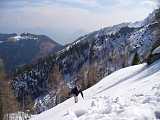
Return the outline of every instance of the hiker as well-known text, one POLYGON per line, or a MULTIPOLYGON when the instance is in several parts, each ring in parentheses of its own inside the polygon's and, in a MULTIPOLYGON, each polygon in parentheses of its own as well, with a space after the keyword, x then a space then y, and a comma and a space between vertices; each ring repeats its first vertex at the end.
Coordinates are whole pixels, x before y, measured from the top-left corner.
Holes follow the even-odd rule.
POLYGON ((75 103, 79 102, 78 101, 78 96, 80 92, 82 97, 84 100, 84 98, 80 85, 75 86, 73 89, 72 87, 71 94, 72 95, 74 96, 75 103))

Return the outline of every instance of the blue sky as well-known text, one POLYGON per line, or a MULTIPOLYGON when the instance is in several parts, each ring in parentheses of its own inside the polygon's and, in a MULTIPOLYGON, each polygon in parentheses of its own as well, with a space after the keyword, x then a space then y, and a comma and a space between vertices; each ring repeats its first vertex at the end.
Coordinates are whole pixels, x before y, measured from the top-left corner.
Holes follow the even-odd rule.
POLYGON ((132 22, 142 20, 150 13, 156 8, 158 1, 154 0, 0 0, 0 33, 10 33, 17 32, 15 33, 29 32, 37 34, 44 34, 48 35, 59 43, 64 44, 71 42, 81 35, 85 34, 92 31, 100 29, 104 27, 110 26, 124 22, 132 22))

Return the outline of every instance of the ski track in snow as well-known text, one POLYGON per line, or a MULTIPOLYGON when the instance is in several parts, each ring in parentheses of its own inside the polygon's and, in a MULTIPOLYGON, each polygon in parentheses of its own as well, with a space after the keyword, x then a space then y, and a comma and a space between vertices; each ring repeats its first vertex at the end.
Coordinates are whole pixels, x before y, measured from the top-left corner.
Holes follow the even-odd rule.
POLYGON ((160 60, 149 66, 144 64, 133 66, 119 70, 106 77, 99 82, 95 85, 88 89, 84 91, 84 101, 79 95, 79 102, 75 104, 73 98, 71 98, 53 108, 38 115, 33 116, 30 120, 160 120, 160 60))

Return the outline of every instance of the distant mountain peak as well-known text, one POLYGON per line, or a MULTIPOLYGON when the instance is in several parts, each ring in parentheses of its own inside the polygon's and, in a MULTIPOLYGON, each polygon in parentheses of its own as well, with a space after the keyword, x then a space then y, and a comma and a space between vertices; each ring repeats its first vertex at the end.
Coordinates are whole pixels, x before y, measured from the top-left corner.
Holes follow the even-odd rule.
POLYGON ((62 49, 63 47, 63 46, 54 41, 50 38, 44 35, 37 35, 29 33, 23 33, 19 34, 0 34, 0 58, 2 58, 5 62, 5 66, 6 70, 11 72, 11 71, 15 70, 16 67, 26 64, 30 64, 40 58, 43 57, 47 56, 48 54, 56 52, 62 49))

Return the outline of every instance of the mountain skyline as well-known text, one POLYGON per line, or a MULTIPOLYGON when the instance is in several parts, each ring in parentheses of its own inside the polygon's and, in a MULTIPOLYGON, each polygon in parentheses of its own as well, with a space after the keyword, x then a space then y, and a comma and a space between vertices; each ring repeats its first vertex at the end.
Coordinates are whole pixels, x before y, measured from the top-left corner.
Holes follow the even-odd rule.
POLYGON ((137 21, 142 20, 157 7, 158 0, 142 0, 140 3, 138 0, 132 1, 134 0, 128 0, 124 2, 123 0, 93 0, 47 0, 43 1, 37 0, 27 0, 29 1, 21 0, 11 0, 13 1, 6 0, 2 0, 0 3, 0 29, 1 27, 0 33, 15 33, 29 32, 37 34, 44 34, 48 35, 61 44, 66 44, 72 42, 80 36, 95 30, 123 22, 133 22, 137 21))
POLYGON ((160 73, 160 0, 70 0, 0 0, 0 78, 0 119, 11 119, 50 120, 54 119, 59 120, 96 120, 109 119, 114 120, 119 119, 160 120, 160 106, 159 102, 160 96, 160 80, 159 82, 160 73), (81 92, 83 99, 79 99, 77 103, 74 104, 73 96, 78 99, 78 94, 72 94, 72 92, 77 87, 77 93, 81 92))

